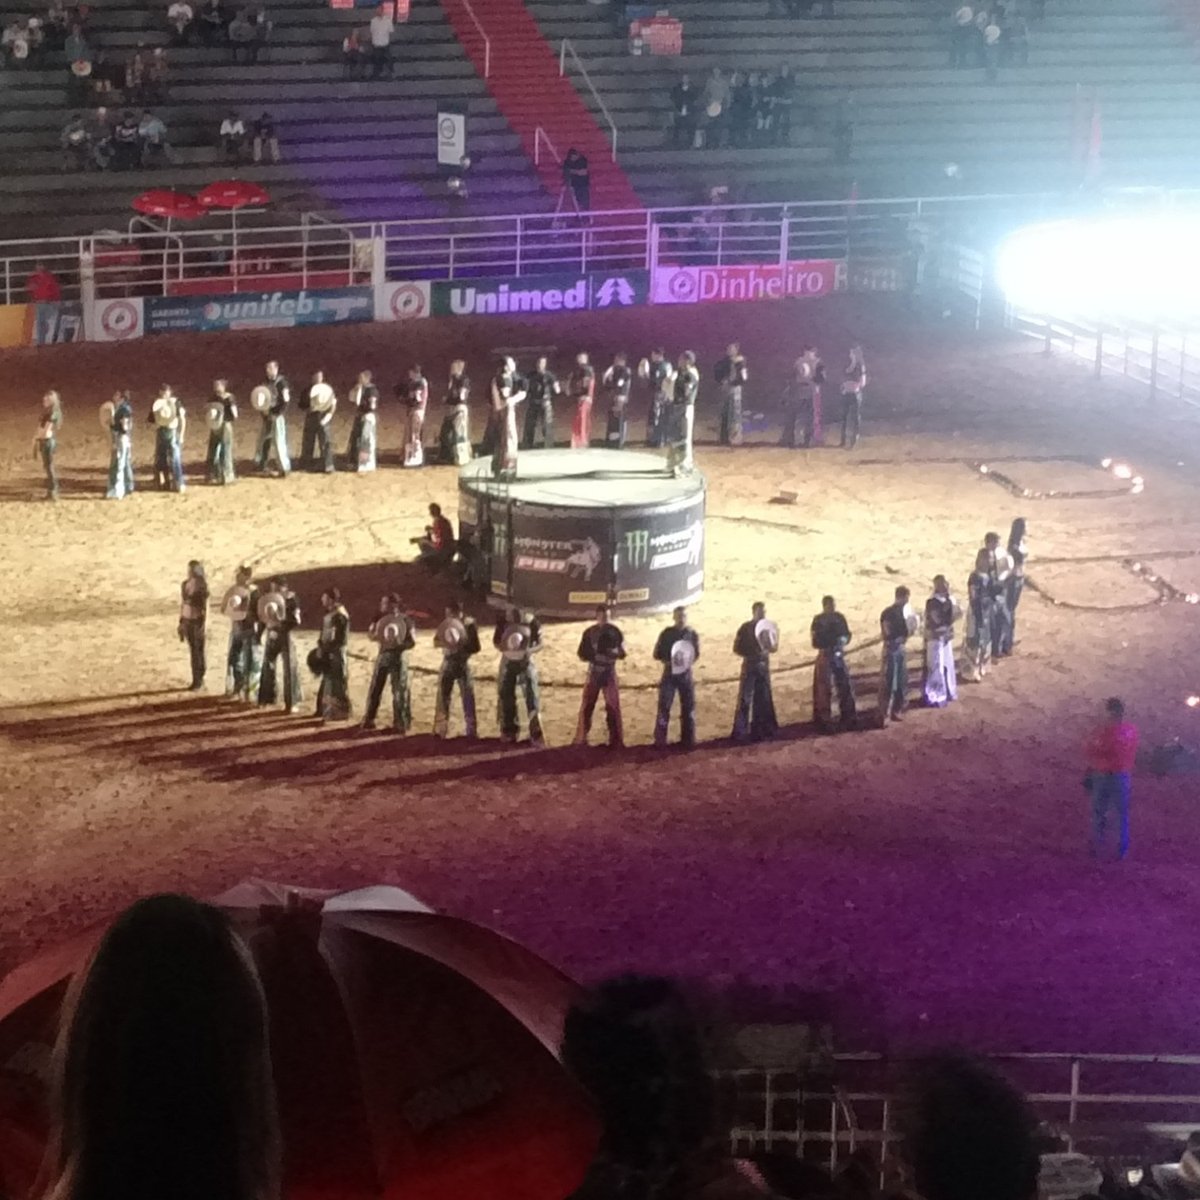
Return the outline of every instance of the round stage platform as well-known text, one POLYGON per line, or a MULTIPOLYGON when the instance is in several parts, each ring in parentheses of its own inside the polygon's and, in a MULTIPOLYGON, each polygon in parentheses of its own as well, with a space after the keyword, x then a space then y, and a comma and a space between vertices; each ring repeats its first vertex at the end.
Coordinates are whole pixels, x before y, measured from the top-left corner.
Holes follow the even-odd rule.
POLYGON ((545 616, 585 618, 596 605, 606 602, 625 613, 660 611, 697 600, 703 594, 705 482, 699 472, 679 479, 668 473, 664 457, 648 452, 591 449, 521 451, 516 479, 505 481, 492 478, 490 459, 480 458, 462 468, 459 478, 460 537, 473 535, 488 565, 489 601, 496 605, 511 603, 545 616))

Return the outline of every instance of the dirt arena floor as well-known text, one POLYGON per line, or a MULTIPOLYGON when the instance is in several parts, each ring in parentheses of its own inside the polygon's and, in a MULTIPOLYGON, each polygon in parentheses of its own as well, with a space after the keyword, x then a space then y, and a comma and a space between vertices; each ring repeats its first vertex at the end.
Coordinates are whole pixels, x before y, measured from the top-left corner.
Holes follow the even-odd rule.
MULTIPOLYGON (((1135 782, 1133 853, 1121 866, 1088 861, 1079 744, 1102 696, 1123 694, 1147 746, 1200 743, 1200 713, 1183 702, 1200 687, 1200 607, 1170 602, 1120 564, 1133 555, 1182 591, 1200 590, 1200 427, 1164 405, 1161 412, 1026 341, 961 334, 892 297, 632 312, 535 321, 482 320, 149 340, 128 346, 51 348, 6 354, 0 416, 0 543, 8 596, 0 688, 0 968, 12 965, 152 889, 213 893, 248 875, 337 888, 394 881, 435 906, 499 927, 585 980, 625 967, 674 973, 725 989, 744 981, 797 992, 831 1015, 842 1048, 895 1048, 944 1039, 992 1050, 1197 1051, 1200 972, 1193 927, 1200 890, 1193 839, 1198 775, 1140 770, 1135 782), (707 593, 692 615, 701 636, 699 750, 687 755, 650 748, 656 671, 648 655, 662 618, 628 621, 624 692, 629 750, 569 748, 581 677, 575 625, 550 626, 542 665, 550 750, 504 749, 496 739, 491 644, 478 661, 484 740, 433 742, 432 620, 423 619, 413 700, 420 732, 403 740, 232 704, 221 697, 224 620, 211 619, 209 692, 188 695, 186 653, 175 638, 177 590, 189 557, 203 559, 218 597, 241 559, 293 580, 312 622, 323 585, 341 585, 355 624, 352 697, 360 709, 368 678, 366 625, 382 585, 398 587, 415 610, 437 614, 446 594, 405 563, 430 499, 457 504, 453 469, 399 470, 400 414, 389 400, 380 423, 385 467, 373 476, 245 478, 229 490, 202 486, 196 465, 205 436, 195 420, 187 449, 194 484, 182 498, 149 491, 150 430, 139 422, 134 446, 142 492, 121 503, 103 501, 108 446, 95 412, 117 384, 132 387, 141 418, 164 375, 198 413, 210 377, 225 372, 243 399, 272 355, 297 384, 319 365, 343 392, 366 365, 389 387, 418 356, 437 387, 454 352, 463 351, 480 381, 496 348, 547 346, 562 361, 583 345, 602 363, 615 348, 696 347, 706 373, 730 336, 741 336, 753 374, 749 409, 772 409, 784 369, 803 341, 814 340, 838 372, 852 336, 865 339, 872 375, 863 442, 857 450, 780 451, 768 437, 736 452, 702 444, 698 460, 710 483, 707 593), (811 732, 809 623, 823 592, 835 593, 862 647, 852 656, 865 695, 876 687, 878 615, 902 580, 921 602, 936 571, 961 589, 983 534, 1028 517, 1032 582, 1018 614, 1019 653, 945 711, 913 711, 902 726, 828 738, 811 732), (728 744, 736 673, 732 633, 760 597, 783 630, 774 683, 784 734, 776 744, 740 749, 728 744), (54 383, 64 392, 63 499, 45 504, 30 449, 40 390, 54 383), (1144 495, 1130 495, 1088 460, 1124 458, 1146 479, 1144 495), (993 473, 1023 489, 1083 495, 1016 497, 993 473), (799 492, 796 506, 771 504, 781 488, 799 492)), ((706 381, 697 433, 715 439, 714 387, 706 381)), ((239 455, 249 457, 254 421, 242 422, 239 455)))

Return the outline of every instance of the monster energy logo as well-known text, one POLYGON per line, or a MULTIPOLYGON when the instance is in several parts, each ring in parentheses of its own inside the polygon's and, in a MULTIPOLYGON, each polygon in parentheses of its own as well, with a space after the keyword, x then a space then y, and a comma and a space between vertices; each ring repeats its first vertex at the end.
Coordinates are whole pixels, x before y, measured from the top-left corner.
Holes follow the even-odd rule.
POLYGON ((648 530, 626 531, 624 536, 625 542, 625 557, 631 567, 638 568, 645 565, 649 557, 650 536, 648 530))

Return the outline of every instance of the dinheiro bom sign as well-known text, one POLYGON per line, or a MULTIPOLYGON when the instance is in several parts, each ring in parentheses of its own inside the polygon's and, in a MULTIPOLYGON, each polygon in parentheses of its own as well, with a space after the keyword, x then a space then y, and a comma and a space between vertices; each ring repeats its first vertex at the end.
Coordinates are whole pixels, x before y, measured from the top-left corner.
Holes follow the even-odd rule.
POLYGON ((785 263, 694 267, 658 266, 652 275, 651 299, 654 304, 682 304, 815 297, 828 295, 837 289, 839 272, 843 265, 837 260, 805 260, 785 263))

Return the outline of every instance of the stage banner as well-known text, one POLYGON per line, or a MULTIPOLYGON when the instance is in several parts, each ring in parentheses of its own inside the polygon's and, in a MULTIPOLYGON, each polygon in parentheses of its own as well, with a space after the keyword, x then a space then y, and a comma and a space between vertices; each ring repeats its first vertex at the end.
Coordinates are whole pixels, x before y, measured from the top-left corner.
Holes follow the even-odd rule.
POLYGON ((0 305, 0 348, 10 348, 82 341, 82 305, 76 301, 51 302, 9 305, 0 305))
POLYGON ((466 111, 447 109, 437 111, 437 161, 440 166, 458 167, 466 153, 466 111))
POLYGON ((786 264, 733 265, 718 267, 696 267, 660 265, 654 271, 651 288, 651 302, 657 304, 690 304, 716 302, 821 297, 836 291, 841 263, 837 260, 790 261, 786 264))
POLYGON ((374 316, 375 321, 398 321, 429 317, 431 310, 431 284, 426 281, 407 282, 384 282, 375 287, 374 316))
POLYGON ((85 325, 90 340, 101 342, 112 342, 125 341, 141 337, 144 331, 143 299, 139 298, 94 300, 87 307, 85 325))
POLYGON ((371 321, 375 311, 374 288, 367 286, 333 289, 289 291, 147 298, 144 303, 144 332, 149 334, 311 326, 371 321))
POLYGON ((705 497, 701 493, 675 508, 650 512, 643 516, 620 514, 615 521, 613 542, 616 565, 616 579, 613 600, 616 606, 661 607, 668 604, 693 601, 702 593, 704 580, 704 533, 705 497))
POLYGON ((546 312, 567 312, 629 307, 645 304, 648 298, 648 272, 632 270, 513 278, 501 278, 436 281, 431 284, 431 310, 434 316, 459 315, 510 315, 546 312))

